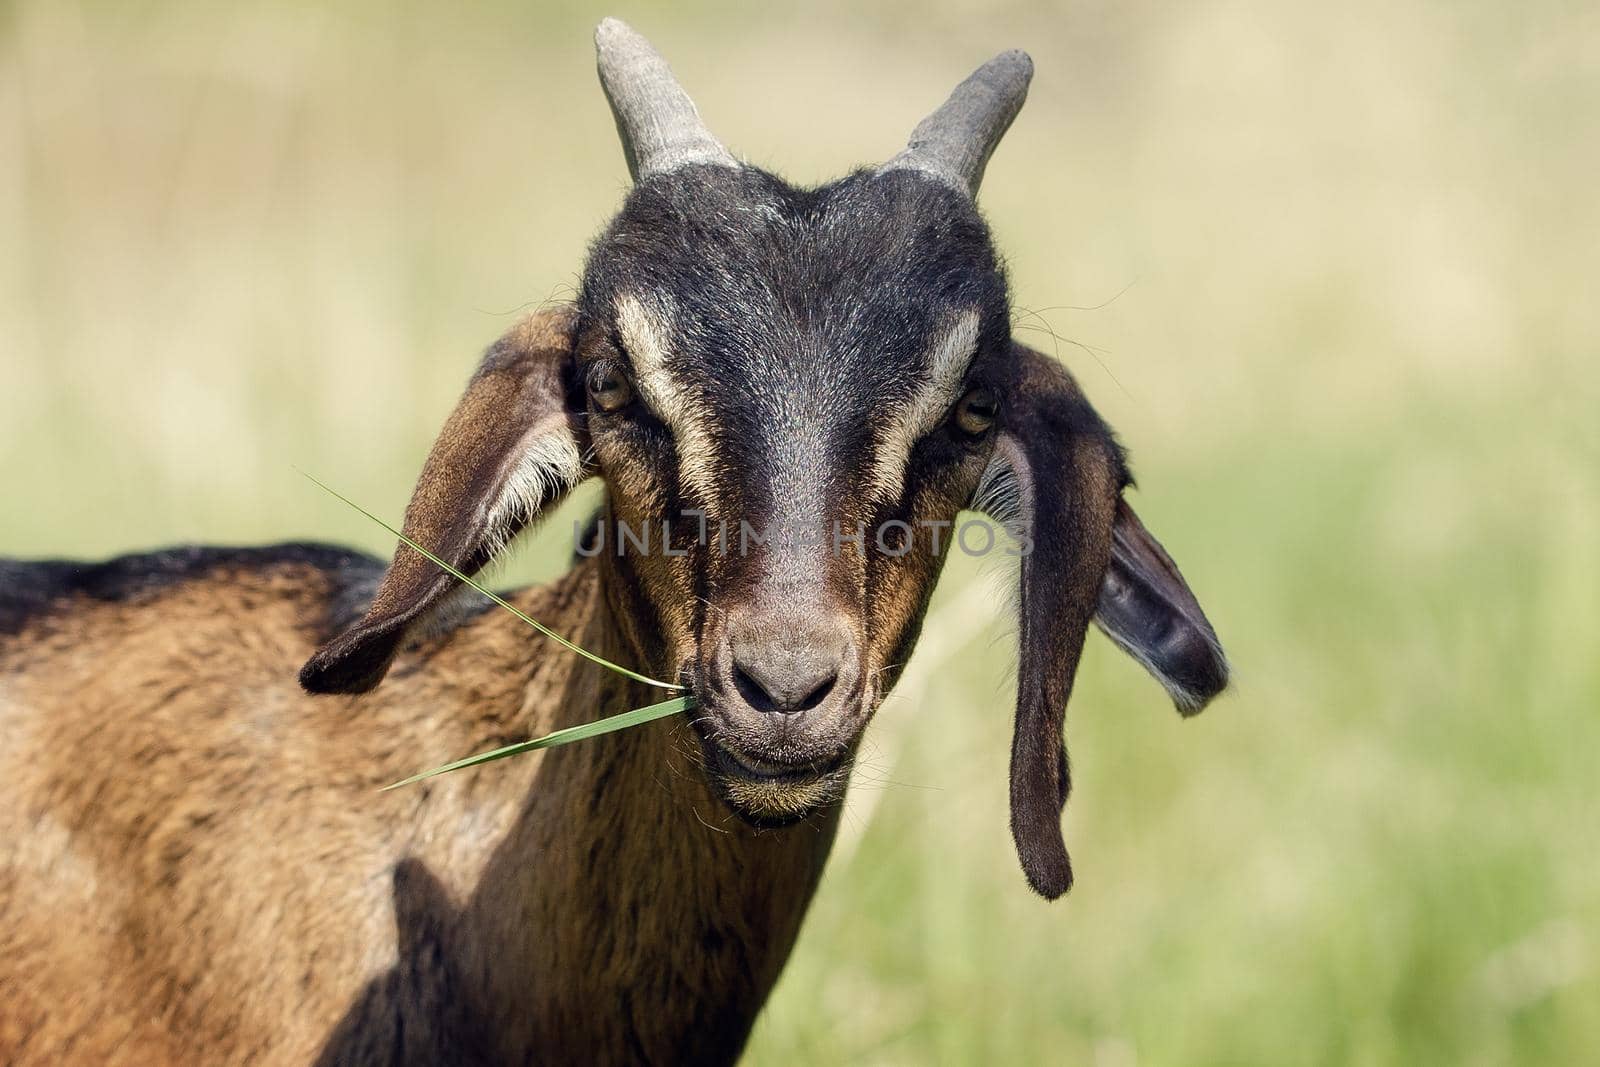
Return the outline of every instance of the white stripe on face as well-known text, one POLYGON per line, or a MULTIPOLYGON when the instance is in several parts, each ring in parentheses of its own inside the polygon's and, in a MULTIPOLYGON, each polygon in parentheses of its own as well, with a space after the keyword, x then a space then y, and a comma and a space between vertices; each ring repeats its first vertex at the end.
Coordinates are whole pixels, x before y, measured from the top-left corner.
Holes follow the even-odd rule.
POLYGON ((871 477, 870 489, 875 499, 886 503, 897 499, 901 493, 911 450, 922 437, 933 429, 956 399, 964 377, 976 353, 979 316, 976 309, 962 312, 935 342, 928 355, 928 374, 890 425, 879 434, 876 460, 871 477))
POLYGON ((617 327, 645 404, 673 431, 679 462, 679 474, 681 486, 697 495, 709 512, 715 513, 716 501, 711 438, 703 417, 704 413, 695 399, 673 376, 667 366, 671 332, 670 315, 659 314, 633 294, 622 294, 615 301, 617 327))

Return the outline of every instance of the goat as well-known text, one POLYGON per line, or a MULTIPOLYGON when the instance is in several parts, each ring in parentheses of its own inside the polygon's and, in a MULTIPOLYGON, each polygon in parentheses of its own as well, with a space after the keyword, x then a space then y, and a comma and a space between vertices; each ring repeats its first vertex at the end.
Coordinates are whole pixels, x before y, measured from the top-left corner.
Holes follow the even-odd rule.
POLYGON ((1004 52, 963 81, 889 162, 809 190, 739 161, 711 134, 659 55, 629 27, 608 18, 597 30, 598 68, 635 184, 590 253, 575 303, 530 315, 490 348, 425 460, 403 532, 463 572, 476 573, 582 480, 603 478, 606 500, 572 570, 551 585, 508 594, 518 607, 599 654, 685 686, 697 704, 684 716, 381 795, 374 788, 433 763, 660 699, 647 687, 531 639, 508 614, 473 606, 460 582, 402 542, 389 563, 324 545, 172 550, 96 563, 0 561, 0 1060, 110 1064, 269 1063, 731 1062, 787 958, 828 855, 856 744, 912 647, 962 509, 984 510, 1018 534, 1021 655, 1010 781, 1011 827, 1026 881, 1052 899, 1073 880, 1060 822, 1069 784, 1062 720, 1088 625, 1094 621, 1193 714, 1226 686, 1227 668, 1214 632, 1175 566, 1122 497, 1131 484, 1123 451, 1065 369, 1011 338, 1006 277, 974 198, 989 157, 1021 106, 1033 68, 1025 53, 1004 52))

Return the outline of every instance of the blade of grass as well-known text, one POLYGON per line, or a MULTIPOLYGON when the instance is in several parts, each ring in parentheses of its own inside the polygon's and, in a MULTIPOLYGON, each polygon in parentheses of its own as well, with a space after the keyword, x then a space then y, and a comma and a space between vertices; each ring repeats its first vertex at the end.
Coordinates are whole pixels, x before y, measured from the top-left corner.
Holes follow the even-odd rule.
POLYGON ((652 678, 627 669, 585 649, 540 623, 443 560, 380 518, 341 494, 306 471, 294 468, 301 474, 317 486, 379 525, 434 564, 488 598, 534 629, 582 657, 636 681, 669 691, 682 692, 684 686, 652 678))
POLYGON ((529 751, 560 746, 640 725, 687 710, 694 705, 693 697, 683 696, 588 723, 555 731, 542 737, 514 744, 462 759, 418 774, 384 787, 379 791, 388 791, 438 775, 503 759, 529 751))

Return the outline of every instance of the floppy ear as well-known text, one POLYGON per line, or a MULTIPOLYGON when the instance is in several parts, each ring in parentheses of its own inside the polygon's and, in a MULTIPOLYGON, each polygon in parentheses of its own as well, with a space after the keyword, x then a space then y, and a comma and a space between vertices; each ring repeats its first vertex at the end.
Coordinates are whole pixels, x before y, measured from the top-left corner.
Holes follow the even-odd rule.
MULTIPOLYGON (((563 308, 529 315, 489 349, 432 448, 405 513, 404 534, 467 575, 480 570, 522 530, 586 476, 586 437, 573 357, 576 311, 563 308)), ((360 693, 377 686, 410 631, 462 583, 402 543, 398 548, 363 619, 316 651, 299 673, 302 686, 312 693, 360 693)))
POLYGON ((975 497, 975 506, 1017 529, 1022 540, 1018 698, 1011 761, 1011 826, 1019 858, 1030 885, 1049 900, 1064 894, 1072 884, 1072 869, 1060 827, 1061 813, 1070 789, 1070 772, 1063 736, 1064 716, 1089 623, 1098 614, 1102 627, 1164 681, 1185 710, 1196 710, 1226 683, 1226 671, 1214 634, 1174 566, 1119 497, 1128 477, 1116 441, 1063 367, 1037 351, 1013 343, 1013 363, 993 459, 975 497), (1203 627, 1204 640, 1191 637, 1193 627, 1203 627), (1202 649, 1215 657, 1203 664, 1202 649))
POLYGON ((1119 500, 1114 527, 1112 557, 1101 587, 1095 622, 1116 644, 1145 667, 1166 688, 1180 714, 1187 716, 1200 712, 1228 684, 1229 666, 1217 635, 1174 562, 1125 500, 1119 500))

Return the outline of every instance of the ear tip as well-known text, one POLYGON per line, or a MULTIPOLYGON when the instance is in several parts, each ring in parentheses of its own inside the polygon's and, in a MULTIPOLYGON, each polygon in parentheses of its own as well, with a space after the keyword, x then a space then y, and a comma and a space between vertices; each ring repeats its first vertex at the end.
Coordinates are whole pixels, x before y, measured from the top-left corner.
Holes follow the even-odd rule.
POLYGON ((305 662, 298 674, 299 685, 307 692, 315 695, 356 694, 368 692, 375 688, 387 673, 398 645, 398 640, 350 640, 348 635, 320 648, 305 662))
POLYGON ((1214 700, 1226 691, 1226 683, 1204 693, 1182 692, 1174 692, 1172 697, 1175 709, 1182 718, 1191 718, 1196 716, 1209 707, 1214 700))
POLYGON ((1052 901, 1064 896, 1073 886, 1074 876, 1070 857, 1060 830, 1059 813, 1040 817, 1048 819, 1048 829, 1042 828, 1030 833, 1023 830, 1013 821, 1013 836, 1024 875, 1030 887, 1044 899, 1052 901))
POLYGON ((305 692, 316 695, 356 694, 371 691, 381 679, 383 672, 351 672, 346 664, 324 662, 320 657, 315 656, 303 665, 298 675, 299 684, 305 692))
POLYGON ((1047 901, 1053 901, 1067 894, 1074 884, 1074 876, 1070 861, 1064 852, 1056 861, 1040 863, 1024 863, 1024 873, 1031 888, 1047 901))
POLYGON ((1186 718, 1197 715, 1228 689, 1231 681, 1231 666, 1218 645, 1210 643, 1205 656, 1191 657, 1191 667, 1182 679, 1168 679, 1169 693, 1179 714, 1186 718))

